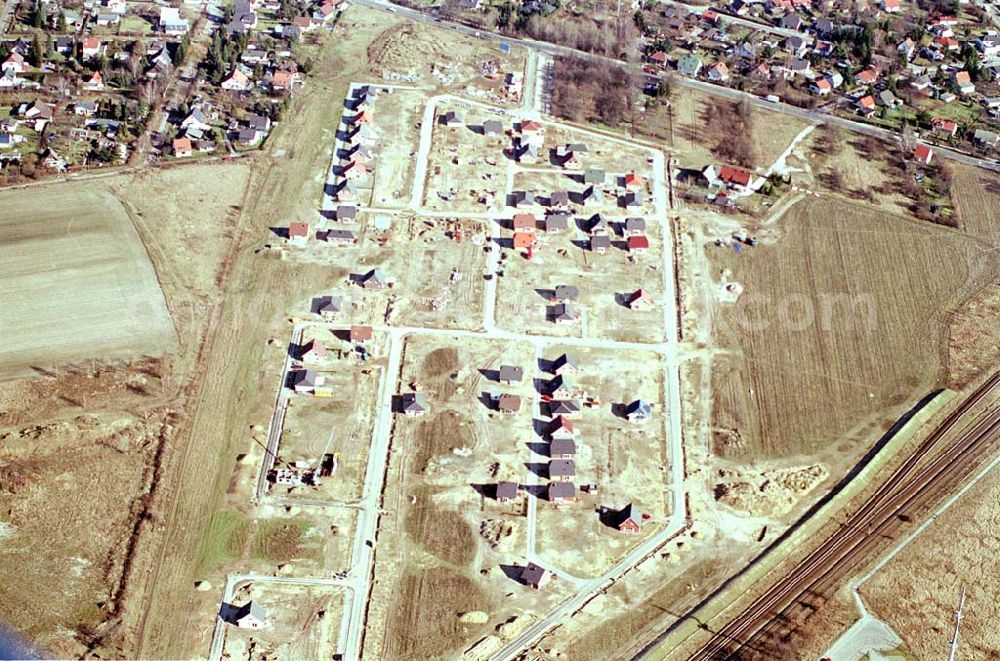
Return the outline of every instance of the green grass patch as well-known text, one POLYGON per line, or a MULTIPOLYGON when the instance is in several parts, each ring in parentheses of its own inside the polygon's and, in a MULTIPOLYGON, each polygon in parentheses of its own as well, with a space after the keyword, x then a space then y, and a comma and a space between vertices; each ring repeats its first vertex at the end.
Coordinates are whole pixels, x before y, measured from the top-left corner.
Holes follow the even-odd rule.
POLYGON ((242 546, 240 542, 250 525, 250 521, 242 514, 234 510, 224 510, 213 513, 210 518, 201 537, 197 551, 197 573, 216 568, 228 558, 239 554, 242 546))
POLYGON ((144 34, 152 32, 152 26, 145 20, 137 16, 123 16, 120 22, 119 31, 125 33, 140 33, 144 34))
POLYGON ((274 562, 286 562, 295 558, 300 558, 305 555, 315 556, 311 549, 305 548, 304 538, 313 526, 307 519, 274 519, 260 522, 250 548, 250 553, 253 557, 274 562))

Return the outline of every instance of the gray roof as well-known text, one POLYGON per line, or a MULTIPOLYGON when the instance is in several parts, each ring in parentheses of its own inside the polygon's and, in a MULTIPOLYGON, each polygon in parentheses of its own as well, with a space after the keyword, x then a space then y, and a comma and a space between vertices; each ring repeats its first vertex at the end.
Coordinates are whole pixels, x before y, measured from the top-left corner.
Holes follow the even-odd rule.
POLYGON ((575 358, 568 354, 564 353, 557 358, 553 363, 553 370, 558 370, 564 367, 568 367, 574 370, 578 370, 578 364, 575 358))
POLYGON ((576 453, 576 442, 572 439, 553 439, 550 444, 550 456, 575 455, 576 453))
POLYGON ((621 512, 620 524, 630 520, 638 526, 642 526, 642 513, 633 503, 629 503, 621 512))
POLYGON ((524 369, 521 366, 502 365, 499 370, 499 379, 502 381, 511 381, 520 382, 523 378, 524 369))
POLYGON ((423 393, 407 393, 402 395, 401 401, 403 412, 414 412, 418 413, 427 411, 428 407, 427 396, 423 393))
POLYGON ((595 250, 603 248, 604 249, 610 248, 611 244, 611 240, 609 236, 605 235, 597 235, 590 238, 591 249, 595 250))
POLYGON ((234 620, 238 621, 249 615, 260 621, 266 621, 268 616, 267 611, 256 602, 250 601, 239 608, 234 617, 234 620))
POLYGON ((551 205, 565 205, 569 203, 569 193, 566 191, 553 191, 550 195, 549 201, 551 205))
POLYGON ((377 269, 373 269, 362 277, 362 283, 372 283, 383 286, 387 283, 387 279, 383 273, 377 269))
POLYGON ((548 473, 550 477, 572 477, 576 475, 574 460, 566 460, 553 460, 549 462, 549 466, 548 473))
POLYGON ((577 300, 579 296, 579 291, 576 286, 566 285, 557 285, 554 291, 554 295, 557 300, 577 300))
POLYGON ((564 230, 568 228, 569 218, 567 214, 548 214, 544 221, 544 227, 547 231, 564 230))
POLYGON ((334 312, 339 312, 341 309, 343 299, 339 296, 323 296, 313 299, 313 311, 317 313, 334 312))
POLYGON ((290 374, 291 386, 296 387, 300 386, 305 387, 314 387, 316 384, 316 380, 317 376, 315 371, 306 369, 304 370, 292 370, 290 374))
POLYGON ((579 412, 581 409, 578 401, 570 399, 571 400, 554 400, 550 402, 548 407, 550 415, 565 415, 579 412))
POLYGON ((353 231, 341 229, 331 229, 326 232, 326 241, 347 242, 354 242, 357 238, 353 231))
POLYGON ((336 208, 336 218, 339 220, 352 220, 356 218, 357 214, 357 207, 346 205, 341 205, 336 208))
POLYGON ((550 482, 548 488, 548 494, 549 500, 564 499, 570 499, 575 498, 576 492, 575 486, 572 482, 566 481, 560 481, 556 482, 550 482))
POLYGON ((539 585, 545 576, 547 572, 544 568, 529 562, 527 566, 523 570, 521 574, 521 580, 530 585, 539 585))
POLYGON ((644 218, 634 217, 626 218, 625 225, 626 231, 645 231, 646 227, 646 222, 644 218))
POLYGON ((502 481, 496 485, 496 492, 497 498, 512 499, 517 496, 518 488, 518 483, 507 481, 502 481))
POLYGON ((553 317, 558 320, 573 320, 577 318, 576 310, 572 303, 560 303, 553 306, 553 317))
POLYGON ((483 124, 483 128, 485 133, 503 133, 503 126, 501 122, 497 120, 486 120, 483 124))
POLYGON ((632 416, 644 418, 648 417, 651 413, 651 404, 640 399, 633 402, 626 407, 626 414, 632 416))

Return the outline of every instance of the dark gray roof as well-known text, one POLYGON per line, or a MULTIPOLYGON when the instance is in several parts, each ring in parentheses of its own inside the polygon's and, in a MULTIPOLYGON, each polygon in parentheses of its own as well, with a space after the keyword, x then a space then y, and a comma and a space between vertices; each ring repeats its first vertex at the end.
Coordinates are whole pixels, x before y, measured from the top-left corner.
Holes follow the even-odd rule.
POLYGON ((569 202, 569 193, 566 191, 553 191, 550 196, 550 206, 561 205, 567 205, 569 202))
POLYGON ((548 214, 544 221, 544 227, 547 231, 564 230, 568 228, 569 219, 568 215, 562 214, 548 214))
POLYGON ((529 585, 539 585, 545 576, 547 572, 544 568, 529 562, 527 566, 523 570, 521 574, 521 580, 529 585))
POLYGON ((339 220, 352 220, 356 218, 357 214, 357 208, 353 206, 341 205, 336 208, 336 218, 339 220))
POLYGON ((602 248, 606 249, 611 247, 611 240, 609 236, 605 235, 597 235, 590 238, 591 249, 596 250, 602 248))
POLYGON ((427 411, 428 407, 427 398, 426 394, 422 393, 407 393, 402 395, 401 401, 402 403, 402 408, 404 412, 413 412, 417 413, 427 411))
POLYGON ((569 481, 559 481, 557 482, 550 482, 548 488, 548 494, 549 500, 566 499, 570 499, 575 498, 576 492, 575 485, 569 481))
POLYGON ((629 404, 626 410, 626 415, 634 415, 638 417, 648 418, 651 413, 651 404, 640 399, 629 404))
POLYGON ((336 312, 341 311, 342 301, 342 297, 338 296, 323 296, 313 299, 313 310, 315 313, 336 312))
POLYGON ((268 615, 266 610, 256 602, 250 601, 243 605, 235 614, 234 619, 236 621, 240 620, 249 615, 262 622, 267 620, 268 615))
POLYGON ((572 455, 576 454, 576 442, 572 439, 553 439, 550 444, 550 455, 553 456, 572 455))
POLYGON ((573 477, 576 473, 574 460, 553 460, 549 462, 549 468, 548 473, 550 477, 573 477))
POLYGON ((291 383, 293 387, 314 387, 316 384, 316 371, 305 369, 303 370, 295 370, 291 371, 290 376, 291 383))
POLYGON ((507 481, 502 481, 496 485, 496 492, 497 498, 510 499, 516 498, 518 490, 518 483, 507 481))
POLYGON ((626 218, 625 225, 626 231, 632 232, 633 231, 645 231, 646 227, 646 222, 644 218, 634 217, 626 218))
POLYGON ((503 133, 503 126, 501 122, 497 120, 486 120, 483 124, 484 132, 489 133, 503 133))
POLYGON ((553 317, 558 320, 573 320, 577 318, 576 310, 572 303, 560 303, 553 306, 553 317))

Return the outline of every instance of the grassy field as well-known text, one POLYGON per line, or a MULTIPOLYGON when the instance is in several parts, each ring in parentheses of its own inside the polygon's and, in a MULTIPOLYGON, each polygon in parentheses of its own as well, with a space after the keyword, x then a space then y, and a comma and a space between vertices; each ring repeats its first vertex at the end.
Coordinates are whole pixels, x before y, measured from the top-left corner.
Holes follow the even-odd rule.
POLYGON ((979 256, 974 243, 960 233, 873 212, 869 208, 830 200, 812 200, 795 205, 760 246, 738 254, 726 248, 708 248, 712 265, 745 288, 739 302, 720 311, 714 319, 716 342, 734 353, 715 362, 714 449, 722 457, 778 457, 818 453, 836 460, 857 455, 894 414, 942 382, 941 350, 947 310, 978 287, 974 265, 979 256))
POLYGON ((1000 646, 1000 630, 994 625, 1000 617, 1000 602, 995 598, 996 586, 1000 584, 1000 565, 996 562, 998 541, 995 535, 982 533, 1000 527, 1000 475, 993 471, 865 584, 861 591, 867 606, 875 616, 884 620, 903 638, 906 651, 916 658, 930 658, 948 647, 954 623, 953 612, 957 604, 961 587, 967 589, 967 599, 960 634, 960 644, 956 658, 966 660, 994 658, 1000 646))
POLYGON ((45 204, 40 204, 37 190, 0 193, 0 207, 5 210, 0 225, 4 240, 0 248, 0 322, 6 340, 0 351, 0 376, 25 376, 32 368, 97 358, 122 358, 145 354, 159 355, 174 345, 174 332, 160 288, 147 256, 121 204, 108 194, 80 187, 63 187, 44 192, 45 204))

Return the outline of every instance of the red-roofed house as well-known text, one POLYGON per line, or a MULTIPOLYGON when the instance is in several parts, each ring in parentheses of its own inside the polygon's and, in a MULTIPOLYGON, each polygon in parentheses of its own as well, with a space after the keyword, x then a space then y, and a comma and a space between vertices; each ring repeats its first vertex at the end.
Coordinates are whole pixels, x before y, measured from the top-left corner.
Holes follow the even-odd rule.
POLYGON ((513 242, 513 246, 515 249, 524 248, 529 248, 534 246, 536 242, 536 235, 533 229, 530 231, 522 231, 514 233, 513 242))
POLYGON ((174 155, 176 158, 190 157, 192 153, 192 144, 190 138, 178 138, 173 140, 172 147, 174 155))
POLYGON ((884 11, 888 13, 897 13, 901 11, 901 6, 899 0, 882 0, 881 4, 884 11))
POLYGON ((87 37, 83 39, 81 47, 81 54, 85 60, 103 54, 105 48, 100 39, 95 37, 87 37))
POLYGON ((859 113, 868 117, 876 111, 876 104, 873 96, 869 95, 860 99, 857 103, 859 113))
POLYGON ((648 56, 648 61, 661 67, 664 68, 668 65, 669 61, 669 57, 666 52, 661 50, 653 53, 648 56))
MULTIPOLYGON (((753 182, 753 176, 747 171, 725 165, 718 169, 717 179, 728 187, 739 188, 750 188, 753 182)), ((711 181, 714 171, 714 166, 709 166, 713 169, 712 173, 706 172, 706 177, 711 181)))
POLYGON ((970 72, 961 69, 954 74, 954 82, 960 93, 967 95, 975 92, 975 85, 971 80, 970 72))
POLYGON ((932 148, 924 144, 917 144, 914 150, 914 158, 915 160, 924 164, 929 164, 933 156, 932 148))
POLYGON ((931 127, 934 132, 944 134, 949 136, 953 136, 957 133, 958 126, 957 122, 943 118, 933 118, 931 122, 931 127))
POLYGON ((877 81, 878 77, 878 71, 872 67, 869 67, 857 73, 855 79, 857 84, 862 85, 870 85, 877 81))
POLYGON ((627 248, 630 253, 643 254, 649 247, 649 241, 647 237, 643 235, 634 235, 627 238, 627 248))
POLYGON ((531 134, 536 134, 542 131, 543 126, 540 122, 532 120, 525 120, 520 122, 519 127, 519 132, 526 135, 531 134))
POLYGON ((289 243, 299 245, 303 245, 308 241, 309 231, 310 229, 308 223, 294 222, 289 224, 288 233, 289 243))
POLYGON ((626 304, 629 309, 638 311, 651 309, 654 305, 654 301, 652 299, 644 289, 641 288, 631 293, 626 300, 626 304))
POLYGON ((828 94, 832 91, 832 86, 829 80, 825 78, 818 78, 809 85, 810 92, 819 96, 824 96, 828 94))
POLYGON ((363 164, 356 160, 351 160, 344 168, 342 172, 345 177, 349 180, 354 180, 366 176, 368 173, 368 168, 363 164))
POLYGON ((639 190, 645 187, 646 181, 643 177, 634 172, 630 172, 625 175, 624 180, 625 187, 630 190, 639 190))

